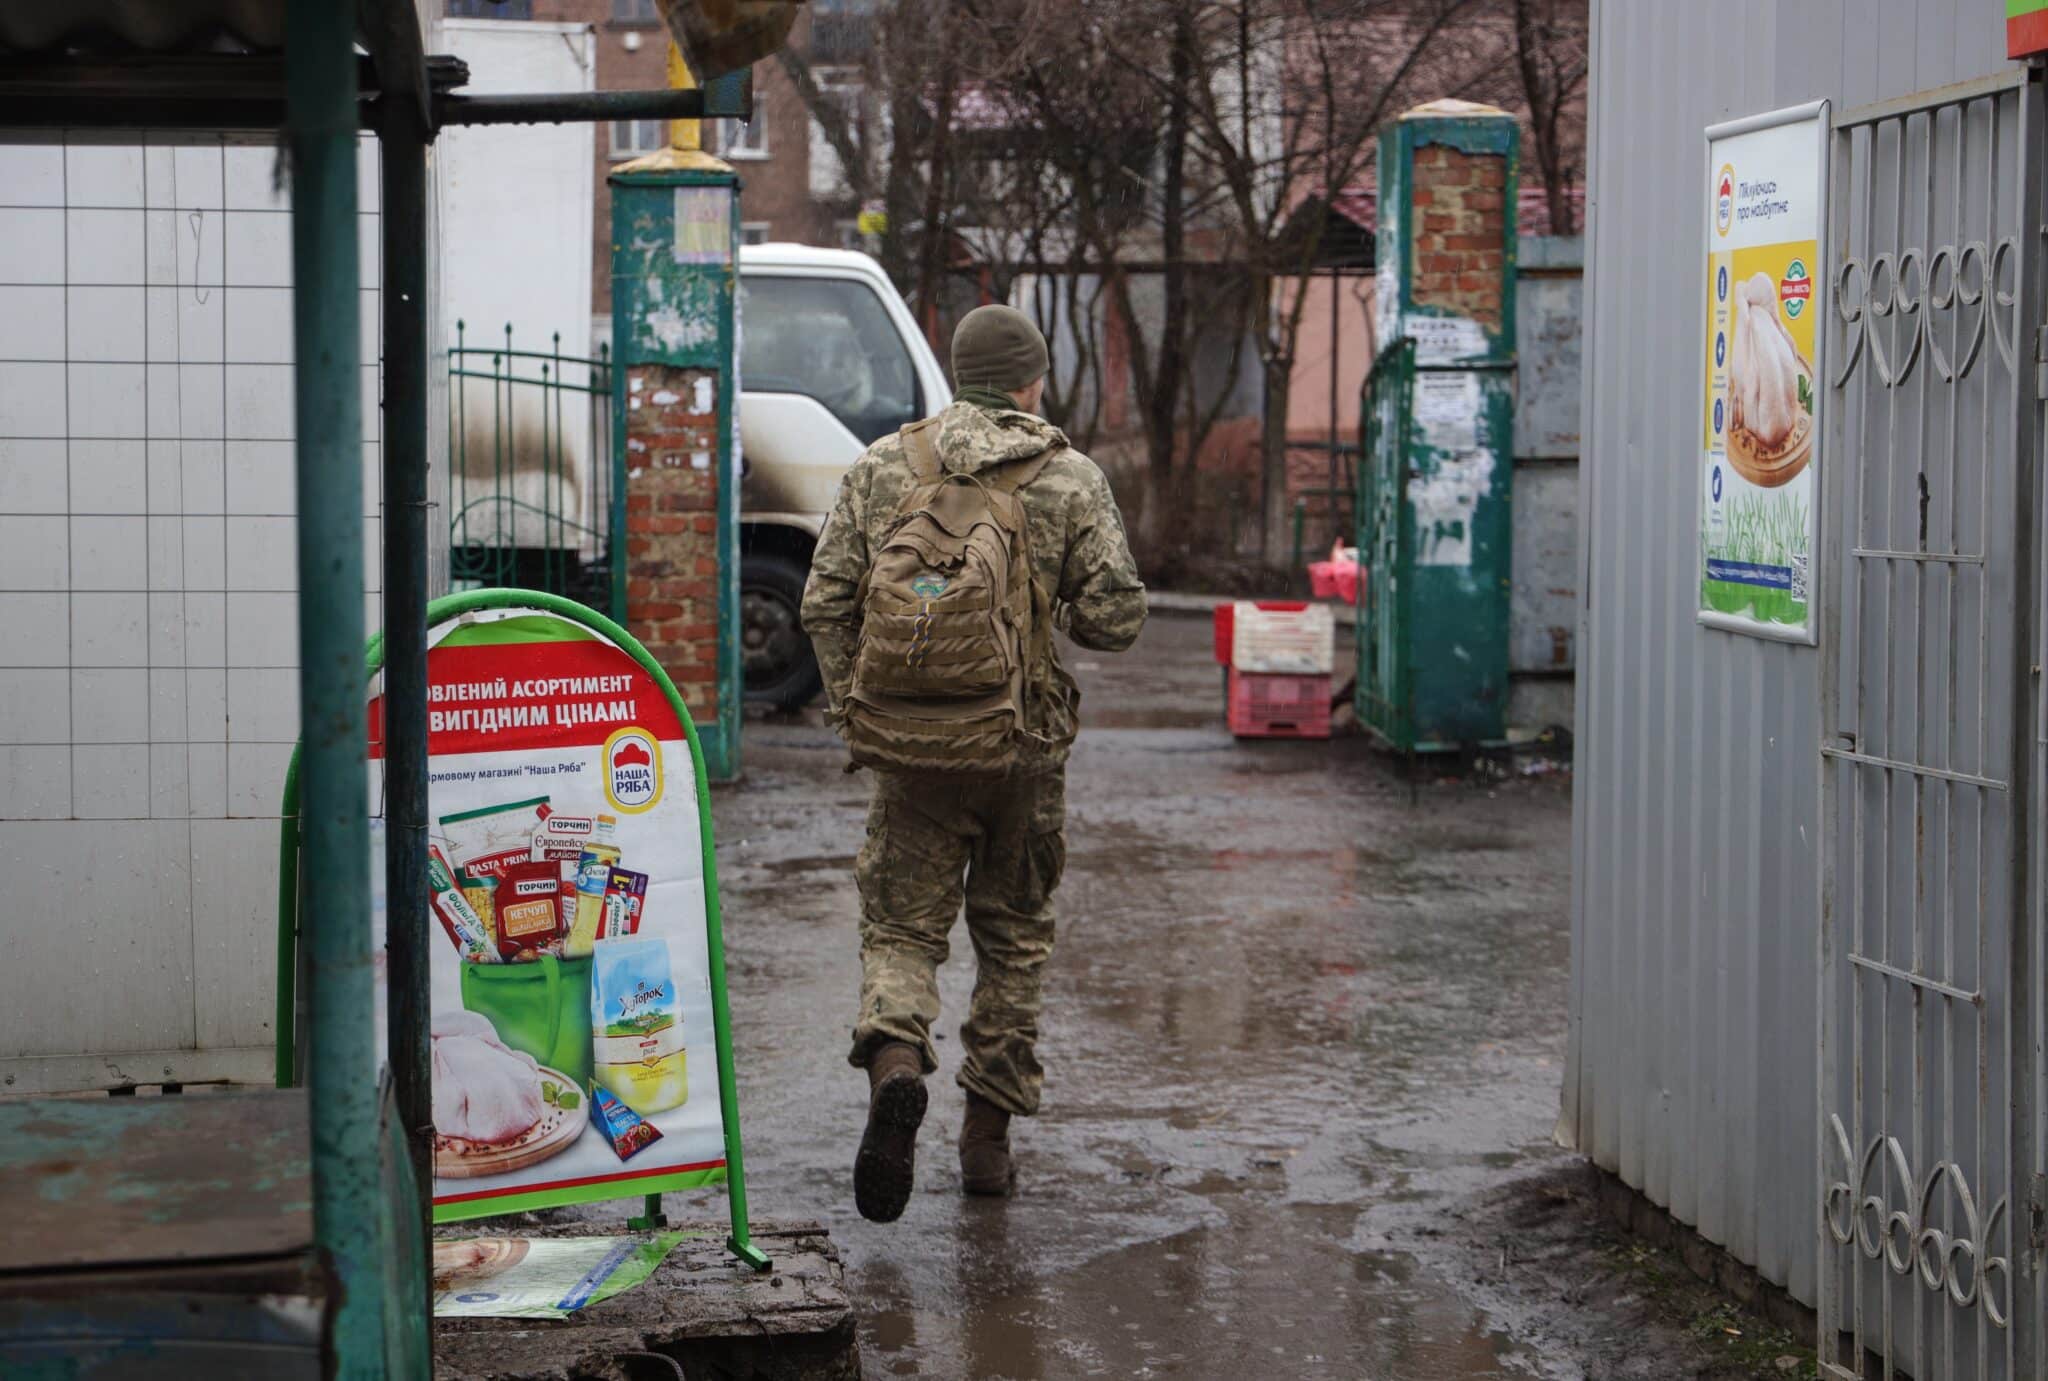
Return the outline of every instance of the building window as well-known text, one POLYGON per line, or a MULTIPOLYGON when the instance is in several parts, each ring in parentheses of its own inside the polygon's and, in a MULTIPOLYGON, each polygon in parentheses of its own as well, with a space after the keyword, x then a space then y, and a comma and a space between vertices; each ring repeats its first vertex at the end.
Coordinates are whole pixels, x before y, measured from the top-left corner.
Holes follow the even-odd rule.
POLYGON ((721 148, 725 158, 744 160, 765 158, 769 155, 768 132, 763 101, 758 93, 754 96, 751 119, 745 122, 729 119, 721 120, 721 148))
POLYGON ((619 23, 657 23, 660 17, 656 5, 656 0, 612 0, 612 20, 619 23))
POLYGON ((668 140, 667 122, 662 120, 636 120, 632 121, 612 121, 610 127, 610 155, 613 160, 624 160, 655 152, 667 146, 668 140))
POLYGON ((532 0, 446 0, 446 17, 515 20, 532 20, 532 0))
POLYGON ((770 227, 769 222, 743 222, 740 228, 740 244, 750 246, 767 244, 769 239, 770 227))
MULTIPOLYGON (((820 69, 817 74, 818 92, 823 101, 835 110, 857 153, 863 153, 865 89, 858 72, 852 69, 820 69)), ((837 151, 819 120, 814 116, 810 123, 810 149, 809 190, 814 197, 837 198, 849 194, 851 183, 837 151)))
POLYGON ((812 9, 811 55, 814 62, 822 64, 859 64, 873 52, 873 29, 876 0, 813 0, 812 9))

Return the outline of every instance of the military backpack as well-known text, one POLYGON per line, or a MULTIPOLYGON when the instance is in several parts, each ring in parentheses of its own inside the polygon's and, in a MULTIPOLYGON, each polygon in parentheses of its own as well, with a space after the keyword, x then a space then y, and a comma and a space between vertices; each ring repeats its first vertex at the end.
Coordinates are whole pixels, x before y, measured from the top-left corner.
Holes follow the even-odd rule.
POLYGON ((936 418, 903 428, 904 451, 915 480, 874 555, 859 592, 861 623, 849 691, 841 707, 840 729, 855 762, 872 768, 972 777, 1003 776, 1015 766, 1032 729, 1028 707, 1050 656, 1051 601, 1032 574, 1026 509, 1016 491, 1036 477, 1060 447, 971 474, 944 471, 931 444, 936 418))

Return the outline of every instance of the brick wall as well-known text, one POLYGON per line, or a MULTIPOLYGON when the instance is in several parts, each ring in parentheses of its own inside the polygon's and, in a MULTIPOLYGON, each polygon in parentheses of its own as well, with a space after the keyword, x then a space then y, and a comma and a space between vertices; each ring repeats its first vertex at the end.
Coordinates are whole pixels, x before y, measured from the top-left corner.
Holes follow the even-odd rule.
POLYGON ((1413 157, 1412 278, 1411 300, 1418 305, 1442 308, 1498 330, 1502 321, 1505 274, 1506 213, 1504 200, 1506 161, 1500 154, 1473 155, 1444 144, 1426 144, 1416 149, 1413 157))
POLYGON ((717 716, 717 553, 716 512, 719 482, 716 372, 661 365, 639 365, 627 370, 627 627, 670 674, 691 713, 701 725, 717 716))

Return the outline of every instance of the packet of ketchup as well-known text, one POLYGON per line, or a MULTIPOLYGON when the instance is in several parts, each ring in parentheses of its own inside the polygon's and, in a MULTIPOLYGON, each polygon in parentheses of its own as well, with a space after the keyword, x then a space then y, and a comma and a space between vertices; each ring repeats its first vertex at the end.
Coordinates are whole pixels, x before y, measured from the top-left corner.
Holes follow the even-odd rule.
POLYGON ((525 862, 508 864, 501 871, 495 896, 498 948, 505 960, 533 959, 545 948, 561 939, 563 931, 560 901, 561 871, 557 862, 525 862))

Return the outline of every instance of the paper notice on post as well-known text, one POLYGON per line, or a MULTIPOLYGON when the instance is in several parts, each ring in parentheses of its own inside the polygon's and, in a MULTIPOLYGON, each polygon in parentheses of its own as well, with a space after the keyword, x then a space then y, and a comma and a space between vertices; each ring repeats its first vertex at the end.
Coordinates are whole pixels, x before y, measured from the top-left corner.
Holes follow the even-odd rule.
POLYGON ((1447 453, 1468 451, 1479 447, 1479 417, 1482 401, 1480 382, 1476 374, 1469 372, 1431 372, 1418 372, 1414 384, 1414 417, 1425 444, 1447 453))
POLYGON ((433 1243, 433 1316, 562 1318, 643 1283, 688 1233, 669 1232, 649 1235, 564 1238, 483 1237, 438 1240, 433 1243))
POLYGON ((1401 318, 1401 331, 1416 342, 1415 357, 1418 364, 1443 364, 1486 355, 1488 347, 1485 332, 1478 322, 1468 318, 1451 316, 1433 316, 1410 312, 1401 318))

